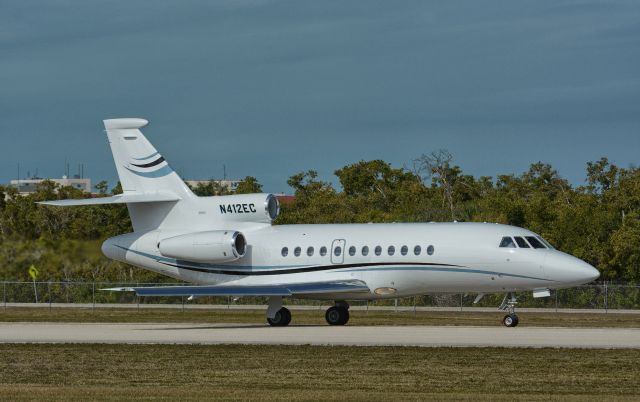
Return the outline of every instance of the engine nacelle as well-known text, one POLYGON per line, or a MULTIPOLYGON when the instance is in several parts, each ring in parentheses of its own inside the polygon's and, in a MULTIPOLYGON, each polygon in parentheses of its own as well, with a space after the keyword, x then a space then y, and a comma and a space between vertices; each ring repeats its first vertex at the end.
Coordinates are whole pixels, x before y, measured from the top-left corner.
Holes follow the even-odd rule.
POLYGON ((279 203, 275 195, 271 194, 240 194, 234 195, 212 197, 213 201, 217 204, 214 208, 215 212, 220 216, 221 220, 244 222, 254 222, 269 223, 276 219, 280 210, 279 203))
POLYGON ((239 232, 230 230, 213 231, 199 232, 176 236, 161 240, 158 244, 159 251, 164 256, 181 260, 185 260, 197 262, 203 262, 220 263, 234 261, 244 256, 246 251, 246 240, 243 234, 239 232))

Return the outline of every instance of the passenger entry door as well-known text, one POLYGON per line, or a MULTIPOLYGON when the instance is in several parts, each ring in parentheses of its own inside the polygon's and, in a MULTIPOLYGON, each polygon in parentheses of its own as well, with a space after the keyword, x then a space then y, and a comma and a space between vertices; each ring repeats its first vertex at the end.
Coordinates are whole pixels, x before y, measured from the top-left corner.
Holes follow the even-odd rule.
POLYGON ((343 263, 344 259, 345 248, 346 242, 344 239, 337 239, 332 242, 331 253, 331 262, 334 264, 339 264, 343 263))

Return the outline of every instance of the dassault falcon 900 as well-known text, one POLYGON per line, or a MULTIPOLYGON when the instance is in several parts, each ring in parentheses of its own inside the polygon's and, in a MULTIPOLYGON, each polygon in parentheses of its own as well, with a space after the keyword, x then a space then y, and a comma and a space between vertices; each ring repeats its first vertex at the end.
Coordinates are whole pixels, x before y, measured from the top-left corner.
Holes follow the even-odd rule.
POLYGON ((183 286, 141 287, 110 289, 132 291, 141 296, 268 296, 267 321, 271 326, 287 326, 291 320, 291 313, 283 304, 283 297, 293 297, 335 301, 324 316, 330 325, 345 325, 349 318, 348 301, 385 299, 437 293, 477 293, 476 303, 485 293, 506 293, 501 308, 506 311, 502 324, 511 327, 518 325, 515 292, 532 291, 535 298, 549 296, 551 289, 566 288, 590 282, 599 277, 599 272, 587 263, 555 249, 540 236, 528 230, 507 225, 483 223, 311 224, 271 225, 279 213, 278 199, 272 194, 251 194, 199 197, 194 194, 140 131, 149 122, 143 119, 128 118, 105 120, 104 124, 123 191, 120 195, 102 198, 47 201, 43 204, 60 206, 111 204, 127 204, 134 231, 107 239, 101 249, 108 258, 135 265, 191 284, 183 286))

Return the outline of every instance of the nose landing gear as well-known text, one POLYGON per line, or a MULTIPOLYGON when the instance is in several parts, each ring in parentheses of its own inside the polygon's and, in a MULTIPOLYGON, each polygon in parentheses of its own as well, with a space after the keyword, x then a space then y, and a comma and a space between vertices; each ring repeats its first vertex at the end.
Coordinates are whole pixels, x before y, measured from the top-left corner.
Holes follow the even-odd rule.
POLYGON ((507 311, 509 313, 503 317, 502 323, 507 327, 515 327, 519 324, 519 319, 515 312, 515 305, 517 304, 516 297, 514 292, 510 292, 506 294, 499 308, 499 310, 507 311))

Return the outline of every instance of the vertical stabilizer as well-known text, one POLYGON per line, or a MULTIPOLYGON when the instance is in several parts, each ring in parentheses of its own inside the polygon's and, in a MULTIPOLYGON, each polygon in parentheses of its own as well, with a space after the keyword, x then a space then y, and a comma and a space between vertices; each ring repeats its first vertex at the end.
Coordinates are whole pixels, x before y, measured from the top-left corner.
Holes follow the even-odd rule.
POLYGON ((149 195, 153 194, 174 195, 181 201, 175 201, 147 203, 127 203, 132 223, 135 231, 153 230, 180 220, 183 211, 189 208, 189 203, 196 197, 182 180, 173 170, 162 156, 139 130, 148 124, 148 120, 136 118, 124 118, 104 120, 105 127, 123 192, 125 196, 149 195))
POLYGON ((126 118, 124 119, 116 119, 104 120, 104 123, 117 170, 124 194, 135 193, 171 192, 181 197, 193 195, 190 190, 155 148, 139 130, 148 124, 148 120, 135 118, 126 118))

